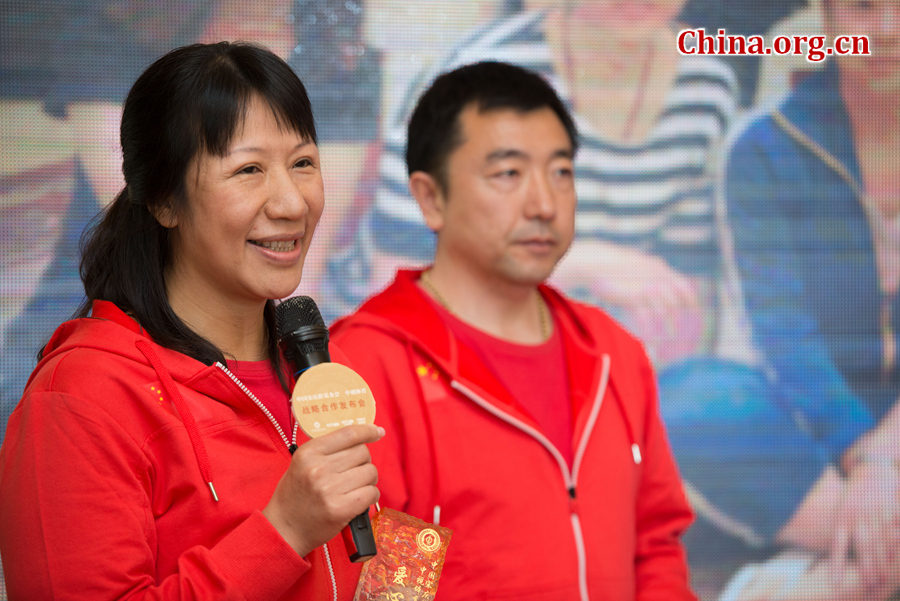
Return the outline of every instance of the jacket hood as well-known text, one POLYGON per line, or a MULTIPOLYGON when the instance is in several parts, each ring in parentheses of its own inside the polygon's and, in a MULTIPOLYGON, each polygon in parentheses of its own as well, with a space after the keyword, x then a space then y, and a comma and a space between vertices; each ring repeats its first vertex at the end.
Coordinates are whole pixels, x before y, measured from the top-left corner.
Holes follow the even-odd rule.
MULTIPOLYGON (((339 319, 332 327, 336 329, 351 326, 364 326, 382 330, 422 348, 435 359, 443 364, 453 373, 458 372, 459 362, 458 351, 455 347, 454 337, 442 318, 416 283, 424 270, 399 270, 392 284, 384 292, 369 299, 352 316, 339 319)), ((571 334, 583 352, 598 356, 604 351, 594 337, 584 315, 579 315, 572 307, 578 303, 563 299, 562 295, 550 286, 540 284, 539 291, 550 307, 556 321, 571 334)))
POLYGON ((176 381, 184 382, 216 369, 215 366, 206 365, 181 353, 156 345, 148 333, 132 318, 111 302, 102 300, 93 301, 90 316, 65 322, 58 327, 46 345, 35 373, 39 371, 41 366, 60 354, 79 348, 98 350, 112 353, 144 365, 151 366, 146 356, 136 344, 141 341, 151 344, 165 367, 176 381))
POLYGON ((93 302, 90 316, 65 322, 56 330, 44 349, 41 360, 29 380, 29 386, 42 367, 64 353, 77 349, 90 349, 114 354, 152 369, 157 375, 189 436, 200 474, 210 490, 215 501, 219 500, 212 481, 210 460, 194 417, 177 384, 189 384, 191 388, 201 393, 225 402, 237 396, 234 390, 228 386, 224 372, 215 365, 206 365, 181 353, 155 344, 145 330, 133 319, 111 302, 98 300, 93 302))
MULTIPOLYGON (((389 288, 364 303, 353 315, 337 321, 331 328, 336 332, 345 328, 373 328, 403 342, 428 359, 449 377, 498 400, 511 407, 518 405, 504 386, 483 363, 476 352, 456 343, 455 337, 436 309, 416 283, 423 270, 400 270, 389 288)), ((566 298, 550 286, 542 285, 538 288, 551 310, 556 325, 562 329, 576 431, 586 417, 578 414, 580 409, 591 404, 600 386, 600 373, 597 368, 604 355, 615 358, 638 352, 639 343, 602 311, 566 298)), ((610 383, 614 385, 616 372, 624 368, 611 361, 610 383)))

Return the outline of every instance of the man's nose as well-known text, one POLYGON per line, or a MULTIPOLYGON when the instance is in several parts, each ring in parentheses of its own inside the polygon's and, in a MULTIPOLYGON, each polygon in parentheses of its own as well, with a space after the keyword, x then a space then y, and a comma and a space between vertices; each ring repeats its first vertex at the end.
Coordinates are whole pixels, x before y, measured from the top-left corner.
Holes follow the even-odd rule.
POLYGON ((551 180, 551 174, 546 173, 536 170, 530 179, 529 183, 527 209, 527 217, 532 218, 537 218, 545 220, 550 220, 555 216, 557 203, 556 192, 551 180))

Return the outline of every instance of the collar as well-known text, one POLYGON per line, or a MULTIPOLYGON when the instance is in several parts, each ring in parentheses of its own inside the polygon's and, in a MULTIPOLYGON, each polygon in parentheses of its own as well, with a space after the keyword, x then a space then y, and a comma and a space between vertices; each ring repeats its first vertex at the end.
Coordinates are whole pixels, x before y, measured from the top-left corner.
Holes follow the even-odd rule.
POLYGON ((149 337, 148 333, 144 330, 136 320, 127 314, 111 301, 101 300, 94 300, 91 307, 90 317, 110 321, 119 325, 138 335, 149 337))
MULTIPOLYGON (((381 331, 408 344, 419 354, 430 361, 451 379, 456 380, 508 406, 517 405, 507 390, 483 364, 477 354, 458 342, 450 329, 416 282, 424 270, 400 270, 389 287, 363 304, 353 316, 337 321, 332 328, 336 330, 346 327, 370 327, 381 331)), ((550 286, 540 285, 539 289, 559 327, 569 372, 570 392, 575 410, 590 403, 599 385, 599 367, 603 352, 616 357, 615 343, 612 336, 601 336, 605 329, 611 327, 611 320, 598 310, 569 300, 550 286)))
POLYGON ((822 70, 809 76, 801 82, 781 107, 781 112, 797 128, 831 154, 844 166, 856 181, 860 181, 861 174, 853 142, 853 136, 848 113, 841 97, 839 81, 839 72, 835 61, 830 59, 822 70))

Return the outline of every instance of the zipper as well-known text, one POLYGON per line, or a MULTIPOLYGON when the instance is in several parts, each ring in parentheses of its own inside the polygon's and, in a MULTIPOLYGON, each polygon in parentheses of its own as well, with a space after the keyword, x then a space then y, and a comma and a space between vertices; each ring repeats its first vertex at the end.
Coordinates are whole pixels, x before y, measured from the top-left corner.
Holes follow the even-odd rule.
MULTIPOLYGON (((292 438, 289 440, 281 426, 268 409, 237 377, 220 362, 216 362, 216 366, 221 369, 224 374, 239 388, 268 419, 278 433, 289 452, 293 454, 297 447, 296 441, 299 423, 293 423, 292 434, 292 438)), ((331 560, 327 542, 321 546, 323 547, 326 565, 330 577, 334 601, 337 601, 337 589, 336 578, 333 565, 331 560)))
POLYGON ((611 360, 608 354, 602 354, 601 377, 598 389, 598 394, 585 427, 585 435, 580 439, 573 463, 573 482, 577 481, 578 476, 589 438, 589 435, 592 431, 596 422, 608 384, 611 360))
POLYGON ((324 553, 331 580, 332 587, 333 593, 333 601, 337 601, 338 598, 337 593, 337 587, 335 575, 330 554, 328 547, 328 543, 327 542, 323 545, 324 553))
POLYGON ((579 580, 579 588, 580 596, 582 601, 589 601, 589 595, 587 581, 587 563, 586 552, 580 518, 577 512, 572 512, 570 516, 572 524, 573 532, 576 541, 576 545, 579 580))
POLYGON ((222 370, 248 397, 263 413, 268 419, 275 429, 289 450, 293 447, 296 447, 296 442, 298 423, 293 425, 292 437, 290 441, 281 426, 268 409, 227 367, 220 362, 216 362, 216 366, 222 370))
POLYGON ((449 385, 456 390, 499 419, 525 432, 540 442, 555 459, 562 474, 567 490, 571 493, 574 489, 574 480, 565 460, 559 450, 538 430, 526 423, 497 408, 470 389, 454 379, 449 385))
POLYGON ((530 425, 498 408, 455 379, 451 381, 450 386, 499 419, 526 433, 538 441, 555 459, 558 465, 570 499, 571 519, 576 548, 581 601, 589 601, 587 582, 587 560, 582 528, 577 511, 575 485, 590 436, 599 414, 608 384, 610 368, 610 358, 608 354, 603 354, 599 387, 587 422, 575 454, 571 471, 561 453, 545 435, 530 425))

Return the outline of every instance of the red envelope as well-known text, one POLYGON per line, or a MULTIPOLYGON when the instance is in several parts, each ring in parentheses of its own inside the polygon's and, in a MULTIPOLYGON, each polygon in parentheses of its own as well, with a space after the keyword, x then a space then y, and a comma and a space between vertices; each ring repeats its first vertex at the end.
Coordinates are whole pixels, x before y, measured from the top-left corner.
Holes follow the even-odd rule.
POLYGON ((353 601, 432 601, 435 596, 452 531, 447 528, 431 524, 393 509, 382 508, 372 520, 377 551, 377 555, 364 564, 353 601))

